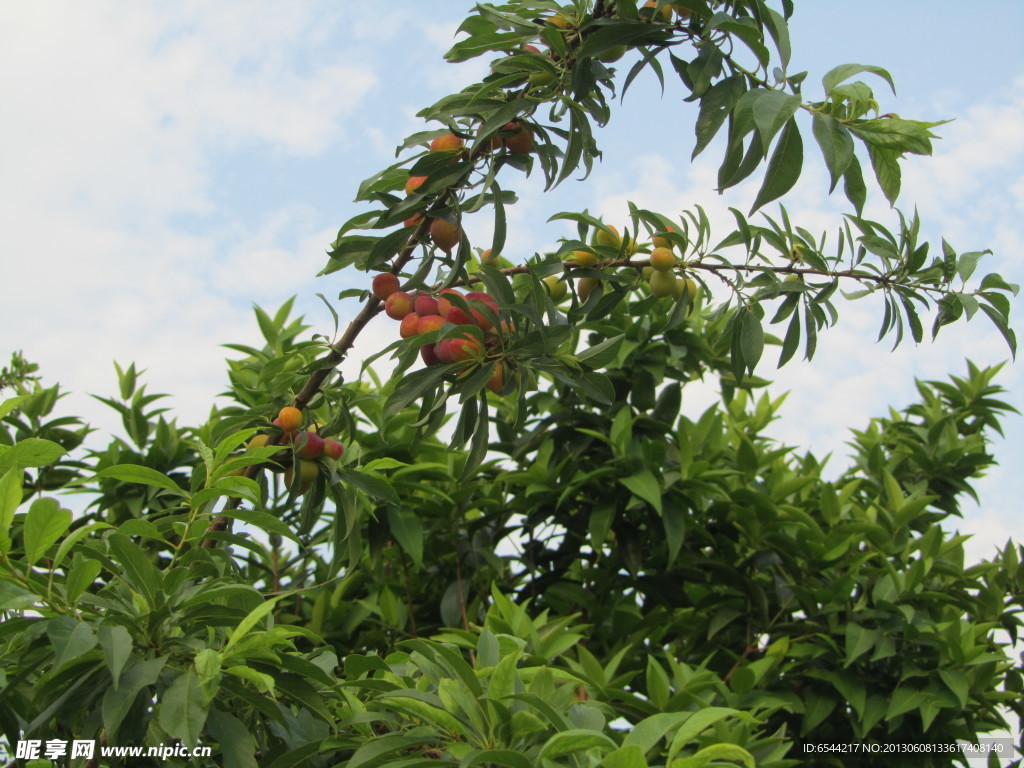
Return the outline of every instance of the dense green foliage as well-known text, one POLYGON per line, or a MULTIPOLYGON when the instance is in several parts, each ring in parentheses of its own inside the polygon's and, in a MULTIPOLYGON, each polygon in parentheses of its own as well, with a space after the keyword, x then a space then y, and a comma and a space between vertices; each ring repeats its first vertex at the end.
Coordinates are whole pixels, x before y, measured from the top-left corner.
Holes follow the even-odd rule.
MULTIPOLYGON (((803 100, 804 73, 788 75, 787 17, 758 0, 678 3, 687 13, 609 1, 565 7, 538 1, 478 6, 449 59, 496 53, 491 76, 423 112, 444 127, 407 138, 405 159, 362 184, 358 197, 374 207, 342 226, 326 270, 392 271, 412 290, 482 283, 499 304, 500 336, 452 325, 387 347, 399 360, 393 376, 344 381, 334 369, 382 303, 359 289, 338 297, 363 306, 341 338, 311 337, 288 303, 272 314, 256 310, 263 345, 230 344, 225 403, 195 428, 169 421, 132 366, 117 369, 119 394, 102 400, 122 415, 125 438, 91 439, 81 419, 61 415, 61 394, 18 355, 0 377, 0 729, 7 740, 92 739, 103 745, 211 744, 213 758, 125 759, 124 764, 401 767, 425 765, 666 767, 844 765, 843 756, 807 755, 806 745, 834 742, 949 744, 1004 728, 1005 707, 1023 715, 1021 666, 1012 657, 1024 604, 1024 549, 1010 541, 993 561, 965 564, 962 537, 948 532, 973 484, 993 462, 987 442, 1008 410, 992 370, 970 366, 963 378, 919 383, 920 402, 874 420, 852 436, 851 466, 825 475, 822 460, 766 436, 777 409, 756 369, 767 347, 778 347, 780 365, 800 351, 813 357, 817 335, 836 321, 836 296, 883 295, 882 335, 923 337, 923 311, 935 308, 933 331, 981 310, 1015 348, 1007 322, 1013 287, 994 274, 970 283, 981 253, 930 252, 916 219, 899 216, 895 232, 861 217, 867 192, 853 143, 857 138, 888 201, 899 195, 899 157, 930 152, 931 123, 885 118, 860 73, 890 79, 879 67, 842 65, 824 76, 820 101, 803 100), (736 210, 736 229, 716 240, 701 209, 671 215, 634 208, 622 240, 592 238, 610 226, 581 211, 555 214, 579 227, 551 253, 481 264, 482 246, 463 239, 450 254, 429 244, 426 221, 401 224, 410 217, 494 215, 494 254, 504 248, 505 208, 516 196, 498 185, 498 175, 538 169, 551 186, 590 166, 598 154, 592 127, 606 122, 617 69, 600 59, 621 44, 638 53, 621 86, 667 60, 689 99, 700 103, 696 152, 726 127, 723 190, 767 165, 755 209, 790 190, 804 161, 799 126, 806 112, 835 188, 841 179, 854 211, 840 226, 833 251, 782 212, 758 225, 736 210), (297 460, 271 419, 290 403, 347 449, 339 461, 322 460, 309 494, 285 487, 282 471, 297 460), (701 284, 697 295, 656 296, 643 272, 654 236, 666 238, 679 255, 678 276, 701 284), (487 353, 474 361, 417 367, 421 346, 458 333, 486 342, 487 353), (699 379, 720 383, 722 401, 701 414, 683 406, 686 387, 699 379), (507 150, 512 120, 529 126, 537 142, 528 154, 507 150), (467 143, 462 154, 427 152, 424 143, 453 130, 467 143), (565 279, 570 295, 559 303, 540 282, 553 274, 565 279), (400 194, 410 175, 428 178, 412 195, 400 194), (256 432, 272 436, 266 447, 244 448, 256 432), (487 387, 499 365, 506 375, 498 392, 487 387), (594 254, 596 265, 579 266, 570 253, 594 254)), ((860 765, 951 765, 953 753, 861 756, 860 765)))

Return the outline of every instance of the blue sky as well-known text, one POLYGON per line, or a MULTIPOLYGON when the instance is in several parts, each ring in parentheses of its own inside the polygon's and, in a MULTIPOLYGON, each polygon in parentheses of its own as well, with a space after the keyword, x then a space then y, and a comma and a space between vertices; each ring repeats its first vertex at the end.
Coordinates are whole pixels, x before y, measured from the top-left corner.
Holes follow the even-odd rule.
MULTIPOLYGON (((486 62, 448 65, 441 58, 470 3, 401 1, 378 4, 223 2, 60 3, 43 1, 0 6, 0 90, 5 116, 0 123, 0 247, 2 251, 0 358, 19 348, 73 394, 64 407, 104 428, 117 428, 114 416, 86 395, 115 392, 114 360, 144 367, 150 391, 171 393, 174 412, 185 423, 203 420, 225 380, 221 342, 257 342, 252 302, 272 309, 293 295, 316 331, 329 333, 331 318, 315 296, 367 284, 364 276, 338 274, 315 280, 338 226, 357 211, 352 201, 358 181, 392 161, 403 136, 422 128, 416 111, 484 74, 486 62)), ((968 7, 961 2, 799 2, 792 25, 793 71, 809 70, 805 94, 813 99, 820 76, 837 63, 858 62, 885 66, 896 79, 898 96, 874 82, 884 110, 919 119, 956 119, 938 130, 935 157, 908 160, 900 206, 911 212, 916 202, 929 238, 947 237, 959 251, 992 248, 996 254, 979 268, 1024 283, 1024 56, 1016 38, 1024 27, 1024 5, 1009 0, 968 7)), ((672 215, 698 202, 724 227, 729 206, 748 209, 760 179, 718 197, 713 191, 718 155, 714 145, 691 165, 693 113, 670 83, 663 99, 652 77, 638 81, 599 138, 606 157, 586 183, 569 183, 547 196, 536 179, 511 179, 523 201, 512 210, 507 256, 525 258, 552 245, 567 229, 545 221, 555 211, 588 208, 612 223, 624 223, 627 199, 672 215)), ((893 352, 874 342, 879 316, 871 304, 841 305, 841 324, 822 338, 815 362, 760 372, 777 378, 776 393, 791 392, 773 434, 819 452, 843 452, 848 429, 915 399, 913 380, 963 373, 966 356, 986 365, 1009 357, 996 332, 982 320, 945 330, 936 342, 893 352)), ((1016 469, 1024 459, 1024 424, 1012 417, 995 452, 1001 463, 980 486, 984 503, 963 524, 975 537, 972 553, 982 556, 1011 536, 1024 541, 1019 505, 1024 483, 1016 469)), ((785 201, 792 218, 814 231, 834 231, 846 207, 841 197, 829 198, 822 166, 807 132, 805 176, 785 201)), ((355 359, 394 340, 396 327, 382 318, 360 339, 355 359)), ((1019 408, 1022 388, 1018 364, 999 378, 1019 408)), ((879 193, 872 192, 868 216, 894 223, 879 193)), ((474 221, 467 229, 472 240, 489 246, 487 223, 474 221)), ((705 389, 687 397, 694 414, 714 395, 705 389)))

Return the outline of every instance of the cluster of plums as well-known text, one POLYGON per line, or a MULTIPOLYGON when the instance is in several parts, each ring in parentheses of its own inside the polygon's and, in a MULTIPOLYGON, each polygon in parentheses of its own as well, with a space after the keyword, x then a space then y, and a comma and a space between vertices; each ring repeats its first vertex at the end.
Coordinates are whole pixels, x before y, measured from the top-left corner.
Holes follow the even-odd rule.
MULTIPOLYGON (((439 331, 449 324, 465 328, 474 327, 482 331, 483 343, 479 333, 454 331, 436 342, 423 344, 419 349, 425 365, 464 363, 467 370, 472 369, 488 360, 492 348, 498 340, 497 332, 501 327, 498 304, 492 296, 483 292, 473 291, 465 293, 455 289, 444 289, 436 295, 423 291, 409 292, 401 290, 400 281, 394 273, 386 272, 374 276, 372 283, 372 293, 384 303, 384 311, 389 317, 400 322, 400 337, 408 339, 439 331)), ((499 359, 486 387, 495 393, 501 392, 505 384, 503 364, 499 359)))
MULTIPOLYGON (((308 492, 319 472, 319 460, 337 461, 343 455, 344 445, 332 439, 323 438, 313 430, 302 430, 303 415, 301 410, 293 406, 284 406, 272 423, 281 430, 281 445, 292 446, 294 450, 294 461, 284 469, 285 485, 301 494, 308 492)), ((266 434, 254 435, 247 445, 247 450, 263 447, 267 445, 270 435, 266 434)))

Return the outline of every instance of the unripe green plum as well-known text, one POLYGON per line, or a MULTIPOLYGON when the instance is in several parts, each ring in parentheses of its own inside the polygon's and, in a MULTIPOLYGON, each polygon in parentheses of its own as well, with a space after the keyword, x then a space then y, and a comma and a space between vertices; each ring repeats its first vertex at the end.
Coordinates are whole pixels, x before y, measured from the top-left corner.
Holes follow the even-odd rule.
POLYGON ((669 296, 673 294, 675 287, 675 277, 674 273, 667 271, 655 270, 650 278, 650 286, 653 295, 660 298, 669 296))
POLYGON ((247 443, 246 450, 250 451, 256 448, 265 447, 269 439, 269 436, 264 434, 260 434, 252 437, 247 443))
POLYGON ((568 290, 567 284, 557 275, 551 275, 544 278, 543 282, 548 293, 554 303, 558 303, 566 297, 568 290))
POLYGON ((546 71, 538 71, 530 74, 528 78, 530 84, 536 87, 540 87, 552 84, 557 80, 557 76, 554 73, 546 71))
POLYGON ((319 473, 319 468, 317 462, 311 460, 301 459, 299 462, 299 472, 297 477, 293 466, 286 469, 284 477, 286 486, 290 489, 295 490, 300 494, 304 494, 309 490, 319 473))
POLYGON ((689 278, 681 277, 677 277, 675 282, 673 294, 677 301, 686 293, 688 303, 692 304, 697 296, 699 286, 695 281, 689 278))
POLYGON ((592 268, 597 264, 598 258, 597 256, 589 251, 581 250, 577 250, 573 252, 573 258, 576 265, 583 268, 592 268))
POLYGON ((597 57, 601 62, 608 63, 616 62, 624 56, 627 50, 627 46, 623 44, 621 45, 617 45, 607 49, 597 57))
POLYGON ((582 277, 577 283, 577 293, 581 301, 586 301, 593 289, 597 287, 599 280, 593 277, 582 277))

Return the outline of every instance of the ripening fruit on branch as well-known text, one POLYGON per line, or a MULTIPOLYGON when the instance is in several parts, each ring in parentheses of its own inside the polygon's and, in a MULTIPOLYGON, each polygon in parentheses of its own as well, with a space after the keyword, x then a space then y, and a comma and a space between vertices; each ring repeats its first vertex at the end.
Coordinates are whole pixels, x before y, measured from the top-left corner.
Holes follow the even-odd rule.
POLYGON ((667 248, 658 247, 653 250, 650 256, 650 264, 655 270, 662 271, 670 271, 676 264, 676 258, 673 252, 667 248))
POLYGON ((286 433, 294 433, 302 426, 302 412, 297 408, 293 406, 285 406, 279 412, 276 422, 279 427, 286 433))
POLYGON ((385 311, 388 316, 396 320, 401 320, 407 315, 413 312, 413 301, 412 297, 409 293, 402 291, 396 291, 386 298, 385 305, 385 311))
POLYGON ((399 331, 401 338, 406 339, 411 337, 417 335, 418 322, 420 318, 416 312, 410 312, 401 319, 399 331))
POLYGON ((461 292, 452 288, 441 290, 438 299, 438 311, 440 316, 457 325, 472 323, 472 319, 467 313, 450 301, 450 296, 459 296, 465 298, 461 292))
POLYGON ((407 227, 414 226, 418 225, 423 219, 423 213, 417 212, 403 221, 403 225, 407 227))
POLYGON ((436 344, 426 344, 420 347, 420 355, 425 365, 432 366, 441 362, 436 353, 436 344))
MULTIPOLYGON (((673 243, 663 236, 656 235, 652 237, 652 245, 657 248, 671 248, 673 243)), ((668 226, 665 231, 670 232, 675 232, 674 228, 668 226)))
POLYGON ((490 391, 499 395, 504 387, 504 369, 502 361, 498 361, 493 372, 486 385, 486 388, 490 391))
POLYGON ((472 360, 478 360, 482 352, 482 348, 479 342, 474 338, 454 338, 444 340, 450 342, 450 355, 453 362, 464 362, 472 360))
POLYGON ((446 219, 432 219, 429 229, 430 238, 437 247, 448 253, 461 241, 462 232, 460 227, 453 222, 446 219))
POLYGON ((607 225, 605 229, 597 229, 595 233, 592 241, 594 245, 610 247, 618 249, 622 243, 622 238, 615 226, 607 225))
MULTIPOLYGON (((672 21, 672 5, 665 5, 660 9, 659 13, 663 21, 668 22, 672 21)), ((655 0, 649 0, 644 4, 644 8, 649 8, 653 9, 657 6, 655 0)))
POLYGON ((395 274, 388 272, 376 274, 372 281, 372 292, 374 296, 380 300, 384 301, 391 295, 399 290, 400 286, 399 278, 395 274))
POLYGON ((492 254, 492 249, 485 249, 480 255, 479 261, 481 265, 492 266, 496 268, 500 268, 500 254, 492 254))
POLYGON ((425 176, 412 176, 406 181, 405 187, 406 195, 411 194, 421 186, 429 178, 425 176))
POLYGON ((312 431, 305 431, 299 435, 297 442, 298 446, 297 453, 303 459, 315 460, 322 455, 324 448, 324 439, 312 431))
POLYGON ((558 303, 566 297, 568 290, 567 284, 557 275, 550 275, 543 279, 544 285, 551 299, 554 303, 558 303))
POLYGON ((340 443, 332 439, 324 439, 323 455, 335 461, 339 460, 343 454, 344 450, 344 446, 340 443))
POLYGON ((415 335, 420 335, 439 330, 446 323, 446 319, 436 314, 431 315, 423 315, 419 316, 416 325, 415 335))
POLYGON ((509 151, 514 154, 527 154, 534 148, 534 137, 532 132, 529 127, 522 124, 517 121, 513 121, 505 125, 502 130, 510 132, 509 135, 502 137, 504 144, 509 151))
POLYGON ((558 13, 548 18, 547 22, 553 26, 563 29, 567 29, 571 26, 571 22, 564 14, 558 13))
POLYGON ((423 292, 417 292, 414 298, 414 312, 420 316, 439 315, 438 305, 438 301, 435 297, 423 292))
POLYGON ((433 139, 430 143, 430 150, 457 153, 461 152, 464 147, 463 139, 450 133, 433 139))
POLYGON ((287 468, 284 475, 285 483, 288 488, 296 491, 301 494, 305 493, 309 490, 319 473, 319 468, 316 461, 301 459, 299 462, 299 471, 297 477, 293 467, 287 468))
POLYGON ((472 322, 482 329, 487 330, 493 327, 493 319, 496 319, 499 312, 499 308, 495 299, 488 294, 476 291, 467 293, 465 297, 472 313, 472 322))

